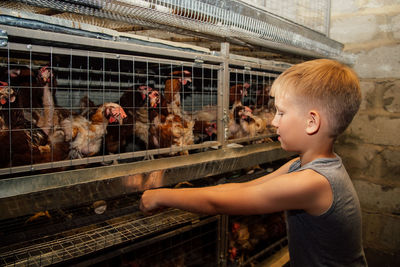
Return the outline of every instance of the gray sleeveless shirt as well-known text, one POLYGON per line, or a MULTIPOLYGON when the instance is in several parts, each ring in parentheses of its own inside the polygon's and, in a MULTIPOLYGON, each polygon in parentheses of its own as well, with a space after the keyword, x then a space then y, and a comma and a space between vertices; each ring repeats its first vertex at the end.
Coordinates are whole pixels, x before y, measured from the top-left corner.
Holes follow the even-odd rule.
POLYGON ((322 175, 329 181, 333 194, 333 202, 330 208, 324 213, 318 216, 314 216, 309 214, 303 210, 291 210, 286 212, 290 258, 290 265, 302 267, 321 266, 367 266, 362 245, 362 236, 361 213, 359 201, 357 194, 347 172, 342 164, 341 158, 336 155, 336 158, 323 158, 317 159, 301 167, 299 159, 290 166, 289 172, 301 171, 305 169, 311 169, 322 175))

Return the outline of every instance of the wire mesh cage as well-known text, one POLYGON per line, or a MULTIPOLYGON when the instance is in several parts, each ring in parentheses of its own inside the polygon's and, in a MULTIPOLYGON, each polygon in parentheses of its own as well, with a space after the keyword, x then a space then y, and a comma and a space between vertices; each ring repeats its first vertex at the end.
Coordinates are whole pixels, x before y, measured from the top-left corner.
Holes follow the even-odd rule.
MULTIPOLYGON (((231 63, 225 74, 221 64, 225 59, 221 56, 212 56, 213 60, 198 60, 204 55, 191 53, 188 59, 177 60, 167 54, 152 54, 149 49, 146 53, 129 50, 112 51, 108 48, 75 48, 64 47, 68 37, 61 44, 32 44, 30 39, 10 43, 0 49, 0 74, 2 96, 1 117, 1 137, 4 142, 0 152, 2 159, 0 166, 1 175, 44 170, 63 171, 79 166, 95 166, 146 159, 162 156, 187 155, 215 146, 223 145, 226 141, 243 143, 268 142, 274 131, 271 125, 273 110, 269 96, 269 87, 283 68, 271 68, 257 64, 252 69, 248 63, 237 61, 231 63), (228 84, 223 83, 224 74, 228 76, 228 84)), ((90 38, 82 37, 82 39, 91 42, 90 38)))
MULTIPOLYGON (((200 222, 201 216, 176 210, 172 210, 150 217, 144 217, 136 213, 114 218, 110 218, 96 224, 92 224, 82 227, 35 239, 0 247, 0 261, 3 266, 46 266, 56 264, 62 262, 66 263, 72 261, 77 258, 89 255, 101 251, 120 245, 132 245, 132 242, 136 242, 153 237, 156 235, 166 234, 170 236, 175 235, 174 229, 178 227, 184 227, 189 223, 193 223, 200 222)), ((211 231, 215 236, 209 242, 215 246, 216 240, 216 226, 211 231)), ((200 226, 210 221, 215 221, 215 218, 203 221, 197 225, 200 226)), ((198 236, 209 234, 205 231, 199 231, 198 236)), ((170 246, 171 250, 175 247, 170 246)), ((192 227, 185 227, 189 229, 192 227)))
POLYGON ((261 263, 270 256, 283 248, 287 245, 286 232, 286 227, 284 218, 284 214, 281 212, 265 215, 243 216, 229 216, 229 223, 228 248, 228 266, 254 266, 261 263))
MULTIPOLYGON (((216 134, 218 66, 205 64, 198 66, 194 63, 183 63, 117 54, 103 54, 95 52, 71 50, 67 54, 58 53, 50 47, 45 48, 51 53, 41 52, 31 52, 29 44, 24 51, 2 50, 1 75, 4 104, 2 106, 2 138, 7 141, 2 150, 2 160, 1 167, 12 167, 37 164, 68 160, 64 166, 105 161, 100 156, 118 154, 120 159, 131 157, 135 152, 159 149, 154 153, 181 154, 192 145, 201 143, 205 140, 216 140, 216 134), (196 112, 209 105, 207 122, 196 119, 196 112), (83 161, 77 160, 97 156, 97 159, 83 161), (132 153, 123 155, 126 151, 132 153)), ((52 164, 42 167, 58 167, 52 164)))
MULTIPOLYGON (((138 211, 138 202, 141 196, 137 194, 121 194, 115 197, 103 198, 92 203, 90 195, 99 193, 82 186, 73 189, 73 191, 84 191, 86 197, 80 197, 67 193, 63 194, 63 190, 53 190, 47 193, 48 203, 60 202, 57 207, 32 214, 40 201, 39 195, 33 195, 25 201, 30 202, 29 214, 0 220, 0 263, 5 266, 44 266, 61 263, 71 265, 84 262, 83 266, 102 263, 106 266, 124 266, 130 263, 145 266, 170 263, 182 266, 220 266, 227 259, 231 267, 258 261, 285 246, 284 234, 281 214, 248 217, 206 216, 172 209, 150 216, 145 216, 138 211), (61 202, 64 197, 74 197, 73 206, 69 207, 61 202)), ((224 183, 230 181, 243 182, 271 171, 266 170, 258 173, 237 176, 238 173, 225 174, 193 180, 179 186, 200 187, 224 183)), ((109 182, 106 186, 97 185, 100 191, 112 191, 114 186, 109 182)), ((10 209, 13 203, 8 203, 10 209)))
POLYGON ((100 266, 218 266, 218 221, 209 221, 209 222, 189 228, 165 239, 151 242, 144 247, 140 247, 122 255, 97 264, 100 266))
POLYGON ((278 76, 276 73, 263 71, 251 71, 242 69, 232 68, 230 72, 229 101, 229 109, 228 136, 229 142, 239 142, 245 140, 252 143, 273 141, 269 138, 275 133, 274 128, 271 123, 275 112, 272 99, 269 93, 273 80, 278 76))

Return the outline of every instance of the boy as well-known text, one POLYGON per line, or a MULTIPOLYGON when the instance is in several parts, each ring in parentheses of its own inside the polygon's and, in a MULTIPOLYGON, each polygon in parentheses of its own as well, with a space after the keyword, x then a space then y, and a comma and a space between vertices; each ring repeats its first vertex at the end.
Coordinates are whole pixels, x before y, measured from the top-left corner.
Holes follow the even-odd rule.
POLYGON ((319 59, 306 62, 293 66, 280 75, 273 83, 271 93, 275 98, 276 114, 271 124, 276 127, 279 140, 283 149, 299 153, 299 157, 288 162, 274 172, 260 178, 244 183, 233 183, 203 188, 147 190, 142 196, 140 207, 145 212, 150 212, 167 206, 199 213, 212 214, 239 214, 244 215, 270 213, 281 211, 286 211, 288 230, 290 261, 291 266, 367 266, 362 246, 361 227, 361 212, 358 198, 350 179, 338 155, 333 152, 333 144, 337 136, 345 130, 352 120, 358 109, 361 101, 361 95, 358 78, 352 70, 338 62, 326 59, 319 59))

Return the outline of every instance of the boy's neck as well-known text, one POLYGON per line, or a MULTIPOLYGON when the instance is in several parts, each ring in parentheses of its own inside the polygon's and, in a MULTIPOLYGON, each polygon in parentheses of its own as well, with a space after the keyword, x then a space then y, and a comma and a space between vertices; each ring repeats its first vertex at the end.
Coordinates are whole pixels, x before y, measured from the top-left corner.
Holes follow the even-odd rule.
POLYGON ((302 166, 316 159, 321 158, 335 158, 336 156, 334 152, 333 151, 333 143, 327 145, 318 147, 311 148, 302 153, 299 154, 300 158, 301 166, 302 166))

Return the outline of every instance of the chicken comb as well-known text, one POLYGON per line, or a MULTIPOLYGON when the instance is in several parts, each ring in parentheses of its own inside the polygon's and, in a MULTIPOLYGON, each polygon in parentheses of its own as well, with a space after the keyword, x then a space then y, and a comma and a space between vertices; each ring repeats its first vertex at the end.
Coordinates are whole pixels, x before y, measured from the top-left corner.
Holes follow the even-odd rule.
POLYGON ((4 87, 8 86, 8 83, 6 82, 0 81, 0 87, 4 87))
POLYGON ((251 112, 252 114, 252 109, 250 107, 246 106, 245 105, 245 110, 251 112))
POLYGON ((112 111, 114 116, 119 116, 123 119, 127 117, 127 116, 123 108, 121 107, 117 107, 112 110, 114 111, 112 111))
POLYGON ((150 87, 145 85, 143 85, 139 87, 139 89, 142 93, 141 92, 142 98, 143 101, 145 99, 147 94, 153 90, 154 89, 150 87), (147 90, 147 92, 145 93, 142 92, 144 91, 147 90))
POLYGON ((171 73, 170 74, 170 75, 175 76, 177 76, 182 77, 182 73, 185 76, 191 76, 191 72, 187 70, 178 70, 176 71, 175 71, 171 73))

